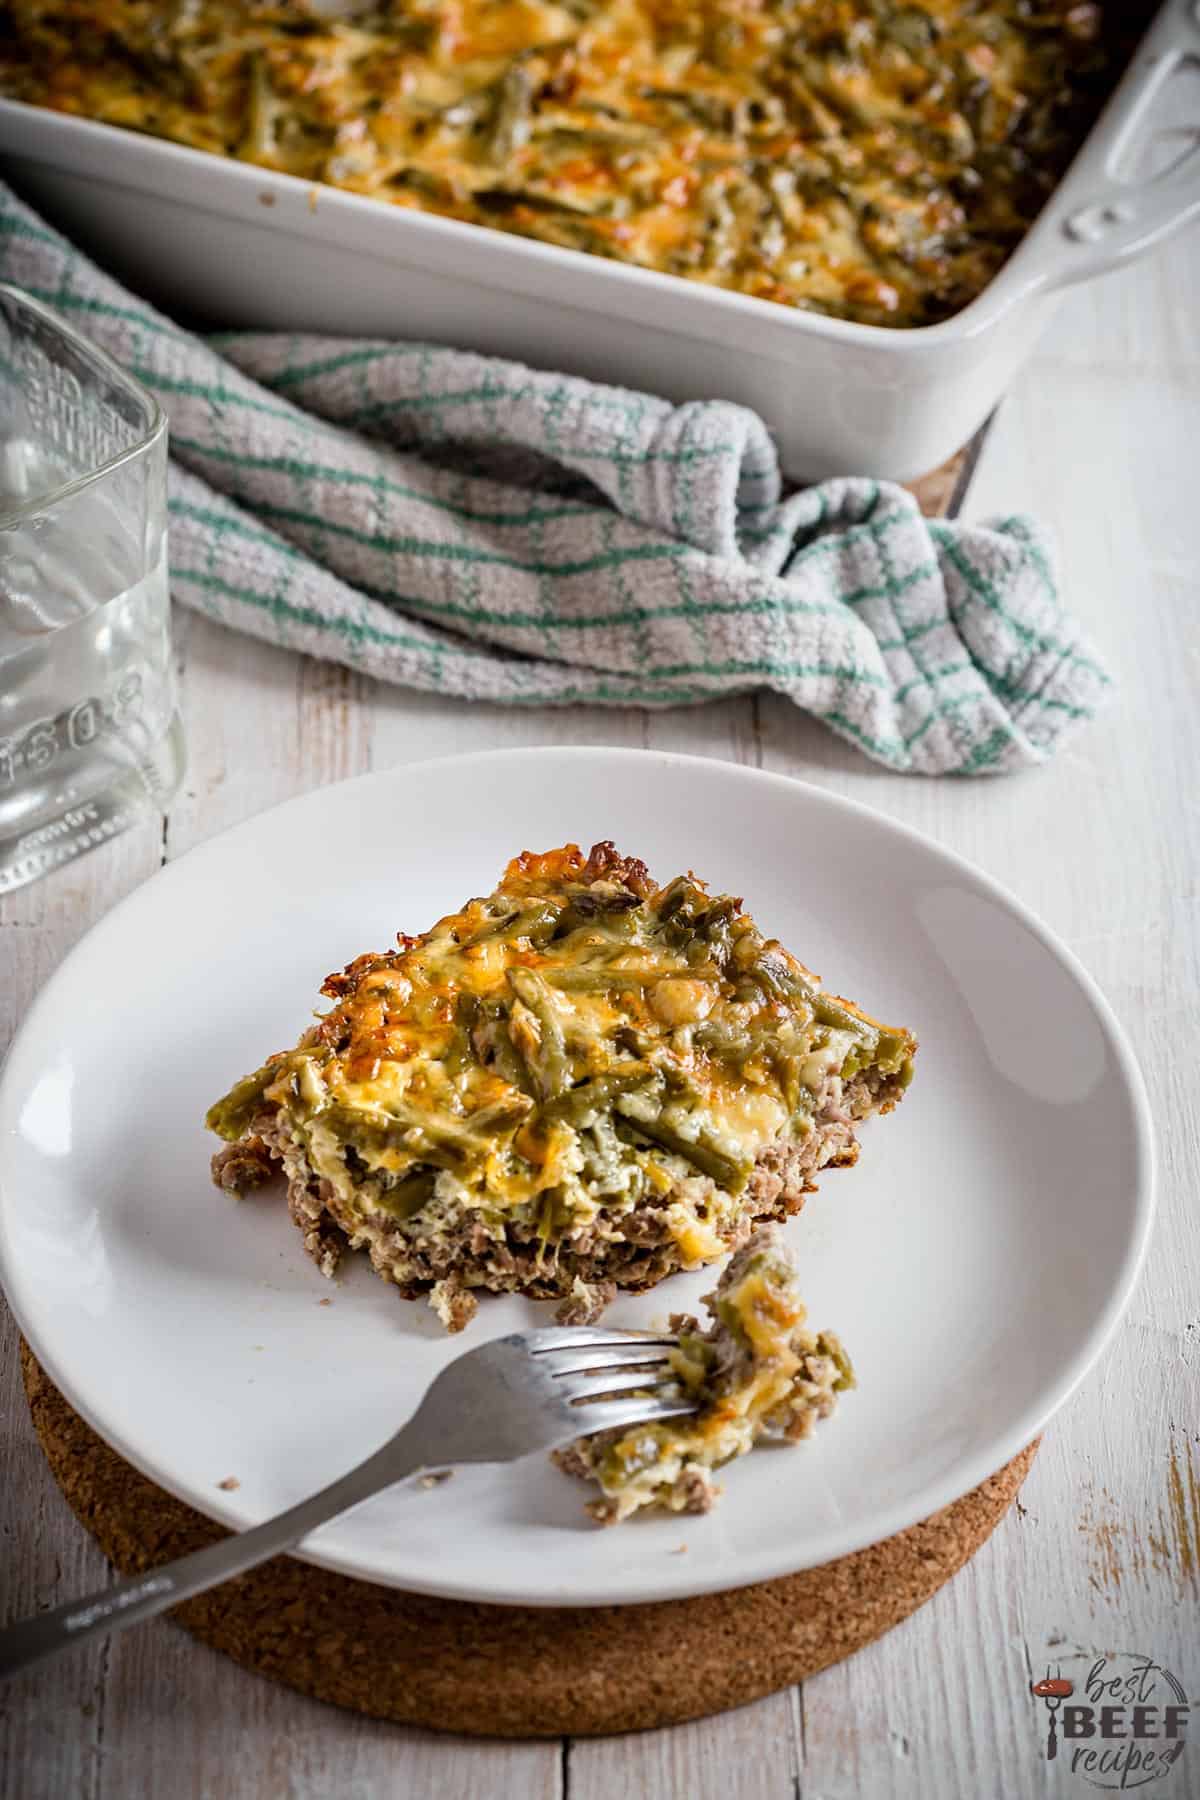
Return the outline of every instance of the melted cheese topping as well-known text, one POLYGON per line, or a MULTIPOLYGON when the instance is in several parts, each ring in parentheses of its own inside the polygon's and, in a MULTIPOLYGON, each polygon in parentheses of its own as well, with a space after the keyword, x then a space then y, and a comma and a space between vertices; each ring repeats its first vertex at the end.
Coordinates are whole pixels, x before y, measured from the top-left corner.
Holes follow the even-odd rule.
POLYGON ((277 0, 11 0, 9 36, 0 48, 0 92, 307 178, 806 309, 874 323, 916 325, 945 317, 980 291, 1030 224, 1108 90, 1115 59, 1097 0, 711 0, 391 0, 340 18, 277 0))
POLYGON ((657 889, 642 866, 599 844, 588 857, 571 845, 543 855, 517 857, 492 895, 471 901, 395 951, 361 957, 324 985, 333 1007, 293 1050, 273 1058, 211 1109, 209 1125, 230 1139, 244 1135, 265 1107, 282 1116, 313 1167, 359 1217, 495 1219, 522 1209, 544 1242, 576 1233, 672 1191, 666 1220, 688 1264, 718 1258, 753 1164, 764 1145, 804 1134, 834 1065, 850 1059, 904 1077, 914 1042, 819 992, 810 974, 776 943, 764 939, 737 899, 712 895, 690 875, 657 889))

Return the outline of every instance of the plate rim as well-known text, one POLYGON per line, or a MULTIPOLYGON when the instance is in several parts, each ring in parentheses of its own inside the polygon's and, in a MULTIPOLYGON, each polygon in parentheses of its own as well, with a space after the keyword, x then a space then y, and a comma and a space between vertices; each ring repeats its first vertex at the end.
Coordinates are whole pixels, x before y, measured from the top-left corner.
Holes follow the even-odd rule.
POLYGON ((34 1357, 67 1401, 106 1444, 149 1480, 227 1531, 245 1530, 248 1523, 234 1508, 173 1480, 106 1426, 97 1409, 82 1401, 56 1357, 13 1300, 11 1276, 17 1274, 6 1225, 5 1129, 10 1073, 18 1050, 97 935, 111 921, 145 904, 145 895, 177 879, 176 871, 216 854, 231 838, 249 837, 259 819, 302 809, 340 791, 457 766, 591 758, 691 768, 802 797, 835 815, 851 816, 933 855, 1016 918, 1063 967, 1086 999, 1112 1053, 1130 1104, 1135 1150, 1131 1230, 1111 1290, 1076 1351, 1045 1390, 1044 1398, 1001 1432, 988 1452, 955 1464, 953 1476, 926 1483, 918 1503, 894 1503, 865 1534, 861 1528, 825 1532, 835 1547, 818 1558, 762 1553, 744 1575, 707 1577, 676 1566, 631 1581, 618 1566, 607 1582, 558 1595, 507 1586, 502 1578, 483 1591, 477 1581, 432 1578, 393 1580, 355 1555, 331 1550, 297 1548, 287 1553, 307 1563, 376 1586, 449 1600, 550 1609, 680 1600, 775 1580, 855 1554, 918 1523, 970 1492, 1034 1440, 1077 1390, 1109 1347, 1133 1297, 1144 1266, 1156 1216, 1158 1160, 1153 1116, 1141 1067, 1120 1019, 1100 987, 1069 945, 1007 886, 938 838, 861 800, 840 794, 807 779, 710 756, 639 747, 590 744, 504 746, 394 763, 299 793, 256 811, 202 840, 160 867, 95 921, 57 964, 22 1017, 0 1065, 0 1288, 34 1357))

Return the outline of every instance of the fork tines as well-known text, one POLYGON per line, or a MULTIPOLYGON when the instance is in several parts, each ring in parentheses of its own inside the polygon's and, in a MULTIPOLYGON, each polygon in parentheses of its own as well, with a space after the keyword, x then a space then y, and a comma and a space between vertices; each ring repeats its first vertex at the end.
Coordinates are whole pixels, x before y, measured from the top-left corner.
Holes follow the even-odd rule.
POLYGON ((590 1326, 562 1326, 544 1328, 524 1334, 524 1345, 534 1356, 541 1356, 550 1351, 578 1348, 602 1349, 641 1345, 676 1348, 678 1341, 674 1335, 658 1332, 590 1326))
POLYGON ((669 1352, 678 1346, 673 1335, 589 1327, 547 1329, 529 1334, 527 1346, 541 1374, 552 1379, 557 1400, 586 1411, 589 1433, 614 1425, 642 1423, 695 1412, 695 1403, 677 1389, 671 1392, 669 1352))

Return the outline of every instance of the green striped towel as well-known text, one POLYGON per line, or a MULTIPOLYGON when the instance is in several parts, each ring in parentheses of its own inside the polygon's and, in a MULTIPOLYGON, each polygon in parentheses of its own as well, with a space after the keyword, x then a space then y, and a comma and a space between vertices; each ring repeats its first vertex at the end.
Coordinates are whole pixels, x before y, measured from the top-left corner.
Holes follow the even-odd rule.
POLYGON ((785 497, 773 443, 755 413, 717 400, 674 406, 657 398, 431 345, 257 333, 192 336, 111 280, 5 189, 0 188, 0 275, 59 308, 156 393, 170 418, 171 587, 178 601, 253 635, 428 692, 510 704, 676 705, 770 687, 892 769, 934 774, 1008 771, 1041 763, 1099 704, 1109 679, 1078 625, 1061 607, 1047 543, 1032 520, 1012 517, 987 527, 925 520, 905 489, 866 479, 835 479, 785 497))

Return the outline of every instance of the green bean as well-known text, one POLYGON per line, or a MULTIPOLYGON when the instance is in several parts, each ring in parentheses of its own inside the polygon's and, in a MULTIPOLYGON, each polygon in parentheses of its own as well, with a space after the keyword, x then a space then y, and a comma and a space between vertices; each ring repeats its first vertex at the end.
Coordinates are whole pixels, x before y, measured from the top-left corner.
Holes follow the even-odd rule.
POLYGON ((815 93, 810 85, 800 74, 788 72, 788 85, 793 98, 803 108, 816 135, 823 139, 832 139, 841 135, 841 125, 835 112, 815 93))
POLYGON ((461 1032, 455 1032, 439 1060, 444 1074, 451 1079, 467 1073, 475 1067, 476 1059, 469 1039, 461 1032))
POLYGON ((533 1110, 534 1102, 524 1093, 517 1092, 505 1096, 469 1114, 465 1121, 466 1128, 472 1135, 482 1138, 490 1138, 500 1131, 523 1120, 533 1110))
POLYGON ((692 1075, 686 1069, 674 1064, 669 1064, 663 1070, 666 1089, 671 1100, 690 1112, 703 1105, 708 1097, 692 1075))
POLYGON ((530 185, 518 188, 500 186, 475 190, 474 199, 479 206, 506 207, 519 204, 531 206, 539 210, 578 215, 583 218, 623 216, 629 209, 628 200, 620 197, 574 194, 530 185))
POLYGON ((901 1075, 906 1086, 912 1075, 912 1055, 909 1038, 904 1032, 881 1028, 873 1060, 876 1066, 884 1073, 901 1075))
POLYGON ((717 1356, 716 1347, 699 1331, 685 1331, 679 1333, 677 1349, 670 1359, 673 1375, 686 1390, 694 1392, 704 1389, 715 1370, 717 1356))
POLYGON ((384 1210, 400 1219, 408 1219, 420 1210, 432 1196, 437 1177, 435 1170, 417 1169, 406 1175, 393 1185, 382 1189, 379 1196, 379 1204, 384 1210))
POLYGON ((560 915, 560 909, 550 901, 539 901, 518 912, 506 914, 490 920, 475 933, 461 941, 460 949, 483 942, 511 942, 523 937, 535 945, 548 941, 554 930, 560 915))
POLYGON ((570 987, 577 974, 597 974, 606 969, 615 958, 633 948, 638 949, 636 925, 626 913, 598 920, 574 921, 567 930, 556 933, 555 944, 563 960, 555 966, 541 970, 556 986, 570 987))
POLYGON ((695 1046, 715 1055, 721 1060, 744 1060, 751 1047, 751 1039, 746 1029, 740 1025, 734 1025, 711 1017, 694 1026, 692 1040, 695 1046))
POLYGON ((247 105, 247 128, 237 154, 243 159, 251 161, 268 159, 277 153, 276 130, 284 106, 273 90, 265 57, 259 53, 251 58, 247 105))
POLYGON ((777 942, 771 941, 764 946, 763 952, 747 970, 748 976, 757 986, 765 998, 785 1004, 807 1021, 811 1019, 816 997, 816 991, 783 952, 777 942))
POLYGON ((683 1136, 661 1116, 651 1122, 626 1114, 626 1124, 638 1133, 688 1161, 701 1173, 707 1175, 728 1192, 735 1195, 743 1189, 753 1166, 752 1159, 735 1157, 701 1133, 696 1139, 683 1136))
POLYGON ((568 889, 568 902, 560 915, 556 937, 564 937, 582 926, 599 924, 607 928, 618 918, 638 909, 641 903, 637 895, 624 888, 618 888, 608 892, 597 891, 596 886, 577 889, 568 889))
POLYGON ((671 881, 663 891, 655 909, 660 922, 665 923, 675 917, 678 912, 685 908, 694 913, 698 905, 702 904, 704 897, 694 883, 687 876, 678 876, 671 881))
POLYGON ((516 995, 535 1017, 540 1028, 540 1042, 534 1071, 544 1100, 553 1098, 569 1087, 571 1076, 562 1023, 555 1008, 548 983, 537 973, 529 969, 515 968, 508 971, 509 983, 516 995))
POLYGON ((516 62, 509 67, 501 81, 489 148, 490 161, 499 165, 506 165, 515 152, 529 140, 531 126, 531 113, 534 88, 530 73, 523 63, 516 62))
POLYGON ((229 1092, 209 1109, 206 1116, 206 1127, 227 1141, 234 1142, 243 1136, 255 1114, 260 1110, 264 1091, 284 1070, 284 1058, 277 1062, 271 1062, 237 1082, 229 1092))
POLYGON ((851 1032, 874 1053, 879 1043, 879 1033, 878 1028, 832 996, 818 991, 813 997, 814 1015, 818 1023, 833 1029, 851 1032))
POLYGON ((428 1118, 410 1125, 405 1134, 406 1142, 400 1147, 409 1151, 415 1160, 428 1162, 453 1173, 460 1173, 480 1159, 482 1146, 465 1131, 452 1132, 443 1125, 428 1118))
POLYGON ((423 194, 428 198, 445 201, 448 197, 448 186, 444 179, 435 176, 428 171, 413 166, 396 169, 387 178, 387 185, 404 188, 423 194))
POLYGON ((548 984, 563 992, 608 992, 621 987, 643 987, 653 985, 663 978, 663 971, 659 969, 616 968, 605 965, 600 967, 548 968, 541 972, 548 984))
POLYGON ((498 1017, 491 1019, 482 1030, 486 1035, 486 1046, 491 1052, 491 1066, 511 1087, 523 1092, 536 1091, 536 1083, 531 1076, 528 1066, 517 1048, 503 1019, 498 1017))
POLYGON ((681 947, 689 963, 697 963, 705 958, 716 965, 716 979, 723 975, 734 948, 733 924, 740 910, 736 897, 725 895, 711 899, 686 877, 678 877, 665 889, 658 910, 663 935, 667 941, 681 947))
POLYGON ((640 89, 642 97, 663 102, 674 110, 713 130, 727 133, 733 125, 733 110, 729 103, 717 96, 697 91, 678 90, 645 86, 640 89))
POLYGON ((707 229, 701 263, 704 268, 723 270, 732 266, 740 250, 740 230, 738 217, 722 184, 713 179, 700 192, 706 206, 707 229))
POLYGON ((740 901, 732 895, 722 895, 717 897, 707 905, 697 923, 706 933, 710 933, 718 924, 731 922, 738 914, 740 909, 740 901))
POLYGON ((561 140, 567 145, 576 143, 618 147, 643 144, 651 140, 653 134, 648 128, 631 124, 587 125, 557 121, 550 118, 534 121, 532 129, 535 136, 543 140, 561 140))
POLYGON ((541 1245, 538 1255, 539 1266, 541 1266, 542 1252, 551 1241, 560 1236, 570 1223, 572 1209, 565 1203, 563 1191, 560 1186, 554 1186, 543 1193, 538 1204, 535 1229, 541 1245))
MULTIPOLYGON (((802 37, 793 40, 790 50, 790 59, 799 69, 811 93, 826 114, 831 113, 844 124, 869 130, 875 129, 879 121, 869 102, 861 101, 830 79, 828 70, 820 58, 805 49, 806 40, 802 37)), ((822 131, 821 135, 834 135, 840 127, 836 126, 834 134, 822 131)), ((810 105, 809 111, 815 113, 815 109, 810 105)), ((793 81, 793 89, 800 85, 793 81)))
POLYGON ((444 1072, 449 1076, 465 1073, 473 1068, 478 1060, 474 1042, 474 1035, 479 1023, 482 1009, 479 1000, 473 994, 459 993, 455 1013, 455 1028, 449 1043, 440 1060, 444 1072))
POLYGON ((590 1114, 607 1112, 618 1097, 635 1092, 647 1091, 660 1080, 652 1065, 642 1060, 618 1064, 585 1082, 574 1086, 543 1107, 541 1117, 547 1121, 560 1120, 576 1126, 590 1114))
POLYGON ((338 1137, 368 1157, 396 1151, 411 1157, 414 1162, 427 1162, 457 1172, 478 1160, 485 1146, 465 1122, 443 1113, 432 1113, 398 1102, 392 1102, 387 1114, 369 1115, 338 1102, 327 1108, 324 1117, 338 1137))
POLYGON ((815 1097, 809 1089, 799 1084, 795 1099, 790 1101, 789 1130, 802 1136, 807 1136, 815 1121, 815 1097))
POLYGON ((848 1081, 874 1062, 874 1058, 870 1046, 863 1042, 859 1042, 848 1051, 841 1064, 838 1072, 844 1081, 848 1081))
MULTIPOLYGON (((616 120, 624 119, 627 115, 621 108, 608 101, 591 98, 577 93, 572 98, 570 103, 573 112, 581 112, 593 114, 609 119, 616 120)), ((589 857, 589 866, 595 871, 600 865, 592 864, 589 857)), ((608 867, 613 859, 608 857, 608 867)), ((615 848, 609 844, 608 849, 615 848)))
POLYGON ((765 955, 751 970, 751 977, 761 989, 768 999, 786 1003, 791 1000, 793 992, 792 986, 787 977, 786 965, 765 955))
POLYGON ((557 929, 561 911, 553 902, 547 902, 530 909, 516 935, 527 939, 533 947, 543 947, 551 941, 557 929))
POLYGON ((801 1061, 799 1057, 794 1055, 779 1055, 774 1060, 774 1070, 784 1102, 790 1114, 794 1114, 801 1103, 801 1094, 808 1092, 803 1087, 800 1077, 801 1061))

